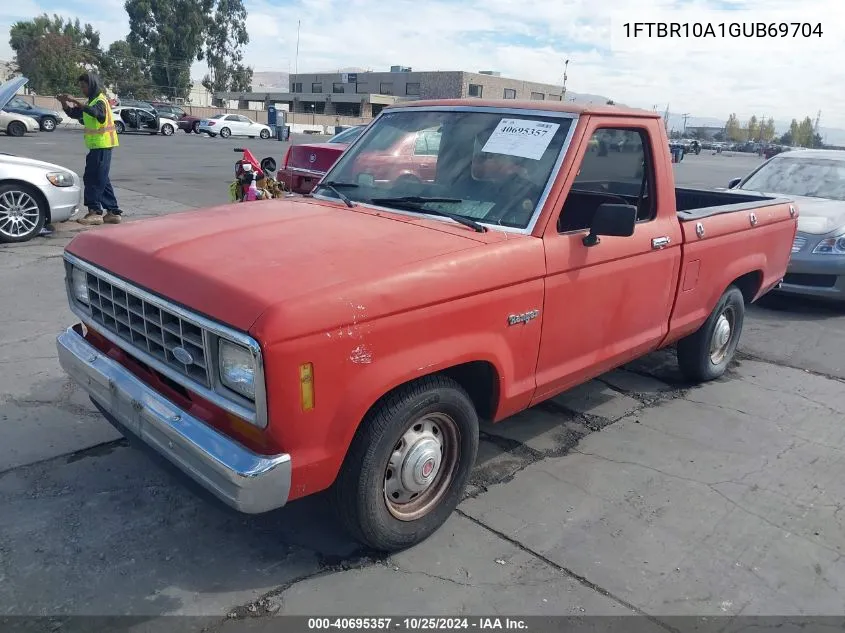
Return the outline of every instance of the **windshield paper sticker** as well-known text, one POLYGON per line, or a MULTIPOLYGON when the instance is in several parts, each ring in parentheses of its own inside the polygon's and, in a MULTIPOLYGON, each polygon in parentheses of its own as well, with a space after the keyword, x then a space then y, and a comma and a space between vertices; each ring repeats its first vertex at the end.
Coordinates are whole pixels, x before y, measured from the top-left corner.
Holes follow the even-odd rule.
POLYGON ((482 149, 482 152, 509 155, 538 160, 543 156, 560 124, 520 119, 502 119, 482 149))

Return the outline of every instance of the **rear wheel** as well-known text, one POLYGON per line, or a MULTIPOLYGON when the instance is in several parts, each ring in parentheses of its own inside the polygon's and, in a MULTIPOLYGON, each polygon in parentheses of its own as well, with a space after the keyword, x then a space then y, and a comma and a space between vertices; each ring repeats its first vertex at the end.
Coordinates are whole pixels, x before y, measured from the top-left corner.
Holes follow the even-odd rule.
POLYGON ((377 405, 362 423, 350 447, 332 491, 334 507, 343 525, 360 542, 379 551, 393 551, 407 548, 424 540, 438 529, 452 514, 463 494, 477 455, 479 438, 478 419, 472 401, 460 385, 445 377, 433 375, 400 388, 377 405))
POLYGON ((50 116, 45 116, 40 123, 40 129, 43 131, 51 132, 55 130, 57 125, 57 122, 55 118, 50 116))
POLYGON ((228 138, 231 136, 231 132, 229 128, 225 127, 221 128, 219 135, 220 134, 221 138, 228 138))
POLYGON ((680 340, 677 345, 677 356, 680 369, 686 378, 693 382, 705 382, 721 377, 734 358, 743 327, 745 311, 745 301, 742 293, 737 287, 732 285, 724 293, 706 321, 696 332, 680 340))
POLYGON ((192 129, 194 133, 199 134, 200 132, 200 122, 196 120, 193 124, 192 129))
POLYGON ((7 129, 7 135, 15 137, 21 137, 25 135, 26 131, 26 126, 22 122, 18 121, 13 121, 8 124, 7 129))
POLYGON ((0 186, 0 243, 6 243, 25 242, 38 235, 46 220, 48 212, 47 206, 33 190, 24 185, 15 183, 0 186))

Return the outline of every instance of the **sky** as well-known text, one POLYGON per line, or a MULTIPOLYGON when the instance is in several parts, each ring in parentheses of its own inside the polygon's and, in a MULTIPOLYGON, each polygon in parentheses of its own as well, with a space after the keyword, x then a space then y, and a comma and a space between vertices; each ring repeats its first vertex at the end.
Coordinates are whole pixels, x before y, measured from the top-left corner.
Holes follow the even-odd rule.
MULTIPOLYGON (((556 84, 563 82, 564 60, 569 59, 567 88, 573 92, 600 94, 627 105, 688 113, 693 117, 725 118, 733 111, 743 122, 753 114, 783 120, 821 114, 821 126, 845 129, 845 0, 660 0, 380 0, 247 0, 249 41, 245 60, 258 71, 320 72, 349 67, 388 70, 391 65, 411 66, 415 70, 496 70, 504 76, 556 84), (625 23, 663 21, 709 24, 718 36, 721 22, 801 23, 808 32, 783 38, 753 37, 678 39, 625 36, 625 23), (301 20, 299 52, 296 56, 297 20, 301 20), (821 25, 821 37, 811 32, 821 25)), ((0 60, 13 58, 7 39, 10 25, 45 11, 90 22, 100 31, 104 46, 129 32, 122 0, 100 0, 92 4, 81 0, 16 0, 0 3, 0 60)), ((201 78, 204 68, 196 63, 194 77, 201 78)))

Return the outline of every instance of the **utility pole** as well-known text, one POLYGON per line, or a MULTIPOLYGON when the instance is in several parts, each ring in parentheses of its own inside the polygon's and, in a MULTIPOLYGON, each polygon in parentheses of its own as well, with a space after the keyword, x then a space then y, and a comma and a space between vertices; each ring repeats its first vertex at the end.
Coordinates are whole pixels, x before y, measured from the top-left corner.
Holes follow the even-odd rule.
POLYGON ((683 131, 682 133, 685 137, 686 135, 687 121, 690 115, 689 113, 685 113, 681 115, 683 118, 683 131))
POLYGON ((569 61, 568 59, 565 60, 564 69, 563 80, 561 100, 564 101, 566 100, 566 92, 567 72, 569 61))

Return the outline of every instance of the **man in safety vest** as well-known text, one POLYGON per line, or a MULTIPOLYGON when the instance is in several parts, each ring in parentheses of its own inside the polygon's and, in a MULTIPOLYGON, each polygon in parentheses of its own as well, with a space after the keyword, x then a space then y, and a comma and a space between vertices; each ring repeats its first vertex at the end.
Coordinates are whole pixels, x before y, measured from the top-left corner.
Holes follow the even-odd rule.
POLYGON ((103 91, 98 76, 91 71, 78 77, 79 86, 87 101, 83 102, 66 95, 61 95, 57 97, 68 116, 81 122, 84 126, 84 140, 88 151, 83 179, 84 185, 84 204, 89 212, 78 221, 84 225, 115 224, 120 223, 122 214, 109 177, 112 155, 112 149, 119 145, 111 107, 107 97, 103 91))

